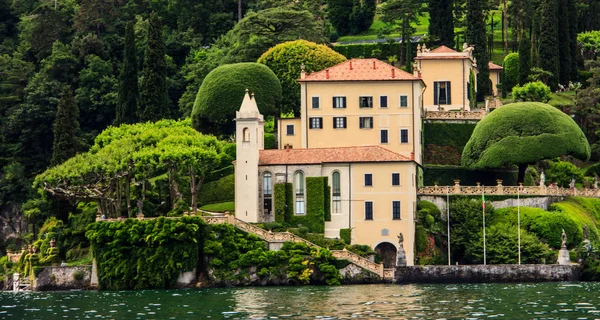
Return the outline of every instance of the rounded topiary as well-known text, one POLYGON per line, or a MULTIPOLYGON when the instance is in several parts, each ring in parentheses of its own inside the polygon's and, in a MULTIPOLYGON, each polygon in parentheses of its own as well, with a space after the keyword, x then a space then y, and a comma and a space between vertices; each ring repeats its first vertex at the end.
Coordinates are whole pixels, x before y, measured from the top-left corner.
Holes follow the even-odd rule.
POLYGON ((539 160, 553 158, 563 155, 570 155, 586 161, 590 156, 590 147, 584 134, 571 117, 551 106, 543 103, 531 102, 524 102, 505 105, 497 109, 482 119, 476 126, 463 151, 462 158, 462 165, 471 169, 486 168, 495 168, 513 165, 519 165, 519 181, 523 181, 525 170, 528 164, 534 163, 539 160))
POLYGON ((520 69, 519 58, 519 53, 510 53, 505 57, 503 62, 504 82, 503 90, 506 90, 506 92, 510 92, 514 86, 519 84, 520 69))
POLYGON ((239 63, 220 66, 211 71, 203 81, 197 95, 191 115, 194 128, 199 131, 221 134, 233 134, 235 113, 240 108, 246 89, 253 92, 260 112, 265 116, 278 114, 282 95, 281 85, 276 75, 267 66, 257 63, 239 63))
POLYGON ((283 91, 282 104, 282 111, 287 112, 293 112, 297 117, 299 114, 300 96, 300 86, 297 81, 300 77, 301 65, 304 64, 306 73, 310 73, 319 71, 340 63, 346 61, 346 57, 338 53, 326 46, 304 40, 297 40, 279 44, 271 48, 262 55, 258 60, 259 63, 267 65, 277 76, 281 82, 283 91))

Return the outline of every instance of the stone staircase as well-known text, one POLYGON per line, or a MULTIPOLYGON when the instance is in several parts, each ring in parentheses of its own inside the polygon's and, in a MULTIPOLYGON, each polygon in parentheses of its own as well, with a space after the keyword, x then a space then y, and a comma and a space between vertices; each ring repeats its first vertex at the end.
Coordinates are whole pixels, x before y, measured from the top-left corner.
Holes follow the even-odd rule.
MULTIPOLYGON (((232 215, 225 216, 202 216, 206 223, 211 224, 219 224, 226 223, 231 224, 243 231, 256 235, 260 238, 268 243, 271 248, 271 244, 282 244, 286 242, 301 242, 313 247, 320 248, 319 246, 298 236, 288 232, 271 232, 251 224, 245 222, 236 218, 232 215)), ((394 273, 394 269, 384 270, 383 265, 374 262, 346 250, 331 250, 333 256, 337 259, 344 259, 365 270, 375 273, 380 277, 387 280, 393 279, 394 273)))

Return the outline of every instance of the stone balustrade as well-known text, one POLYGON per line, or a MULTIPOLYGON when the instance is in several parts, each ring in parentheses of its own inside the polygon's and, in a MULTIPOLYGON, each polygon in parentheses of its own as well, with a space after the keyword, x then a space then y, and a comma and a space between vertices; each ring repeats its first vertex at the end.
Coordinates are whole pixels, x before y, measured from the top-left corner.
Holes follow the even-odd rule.
POLYGON ((425 111, 425 119, 432 120, 481 120, 486 114, 485 110, 481 109, 483 110, 477 111, 425 111))
POLYGON ((418 195, 434 195, 439 196, 448 194, 453 195, 479 195, 483 194, 492 195, 508 195, 512 196, 523 195, 550 196, 556 196, 561 197, 570 196, 593 197, 600 197, 600 189, 596 188, 566 188, 558 187, 554 185, 548 186, 543 185, 539 186, 502 186, 502 180, 497 180, 497 186, 481 186, 479 183, 475 186, 460 186, 459 180, 455 180, 454 186, 439 186, 437 185, 418 188, 418 195))
MULTIPOLYGON (((337 259, 343 259, 347 260, 364 269, 372 272, 379 275, 380 277, 384 277, 384 269, 382 264, 379 264, 346 250, 332 250, 332 255, 337 259)), ((388 278, 393 278, 393 275, 388 278)))

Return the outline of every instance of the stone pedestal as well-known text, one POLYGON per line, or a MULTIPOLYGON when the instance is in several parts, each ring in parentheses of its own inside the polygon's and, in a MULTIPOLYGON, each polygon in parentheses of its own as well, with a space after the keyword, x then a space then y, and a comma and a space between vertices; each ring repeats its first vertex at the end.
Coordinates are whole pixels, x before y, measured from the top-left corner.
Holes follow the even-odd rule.
POLYGON ((405 251, 403 247, 401 246, 400 246, 397 253, 397 259, 396 266, 406 266, 407 264, 405 251))
POLYGON ((560 249, 557 262, 560 265, 571 265, 569 252, 567 249, 560 249))

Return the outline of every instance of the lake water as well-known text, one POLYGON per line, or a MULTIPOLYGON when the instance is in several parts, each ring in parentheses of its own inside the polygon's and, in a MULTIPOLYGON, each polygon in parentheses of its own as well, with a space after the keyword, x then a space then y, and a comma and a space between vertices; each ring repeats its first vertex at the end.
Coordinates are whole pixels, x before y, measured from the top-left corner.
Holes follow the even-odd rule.
POLYGON ((536 284, 472 284, 450 285, 377 285, 278 287, 226 288, 195 290, 158 290, 115 292, 84 291, 20 293, 0 292, 0 319, 347 319, 351 318, 366 319, 382 318, 387 319, 476 319, 491 318, 516 319, 600 319, 600 283, 540 283, 536 284))

